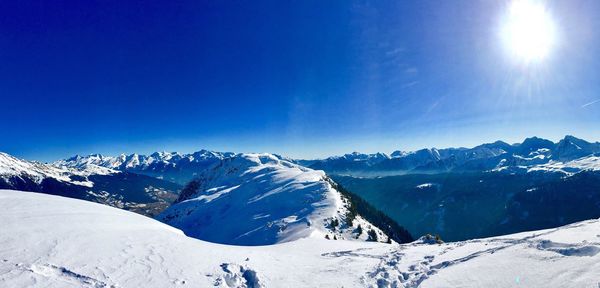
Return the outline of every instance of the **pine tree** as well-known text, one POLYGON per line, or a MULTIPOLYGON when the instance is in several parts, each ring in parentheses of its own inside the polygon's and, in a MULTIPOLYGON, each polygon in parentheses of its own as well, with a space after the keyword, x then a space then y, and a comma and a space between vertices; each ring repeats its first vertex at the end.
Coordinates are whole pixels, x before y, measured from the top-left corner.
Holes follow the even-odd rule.
POLYGON ((372 241, 376 242, 378 241, 378 237, 376 231, 374 229, 370 229, 368 232, 368 241, 372 241))
POLYGON ((362 226, 359 224, 357 228, 356 227, 356 232, 359 237, 363 232, 362 226))
POLYGON ((339 224, 339 220, 337 218, 333 218, 335 219, 332 219, 330 223, 330 228, 331 226, 334 231, 335 229, 339 224))

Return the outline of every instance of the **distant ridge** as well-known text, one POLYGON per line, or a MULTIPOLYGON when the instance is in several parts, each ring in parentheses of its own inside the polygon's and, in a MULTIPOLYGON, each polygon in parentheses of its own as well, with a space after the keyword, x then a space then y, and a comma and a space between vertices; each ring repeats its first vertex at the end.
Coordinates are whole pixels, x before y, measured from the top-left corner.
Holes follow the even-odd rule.
POLYGON ((514 173, 548 170, 568 174, 572 169, 565 170, 560 168, 568 166, 572 168, 580 165, 582 169, 599 168, 594 165, 590 167, 589 163, 596 163, 600 148, 600 143, 587 141, 568 135, 556 143, 542 138, 534 137, 527 138, 521 143, 511 144, 501 141, 483 144, 472 148, 447 148, 441 149, 431 148, 408 152, 404 151, 395 151, 388 155, 384 153, 366 154, 355 152, 341 156, 335 156, 318 160, 298 160, 299 163, 315 169, 325 170, 329 173, 338 174, 374 175, 428 173, 496 170, 514 173))
POLYGON ((150 176, 174 182, 183 185, 187 183, 199 173, 211 165, 220 161, 225 158, 233 156, 235 153, 227 152, 217 152, 206 150, 201 150, 196 152, 187 154, 182 154, 175 152, 156 152, 149 155, 132 154, 128 155, 122 154, 118 156, 107 156, 99 154, 93 154, 86 156, 81 156, 77 155, 67 159, 57 161, 51 164, 57 167, 63 167, 80 168, 90 164, 120 171, 126 171, 150 176))

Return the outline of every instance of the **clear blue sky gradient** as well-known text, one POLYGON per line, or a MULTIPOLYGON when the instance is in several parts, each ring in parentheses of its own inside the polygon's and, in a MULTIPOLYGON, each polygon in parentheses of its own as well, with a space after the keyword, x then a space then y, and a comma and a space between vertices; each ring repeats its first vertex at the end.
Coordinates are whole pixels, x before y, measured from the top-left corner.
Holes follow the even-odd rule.
POLYGON ((556 140, 568 133, 591 140, 600 140, 600 102, 600 61, 600 1, 549 0, 548 6, 558 27, 558 44, 544 62, 524 66, 509 57, 497 36, 507 1, 476 1, 47 1, 1 1, 0 6, 0 150, 28 159, 49 161, 75 154, 168 151, 190 152, 203 148, 241 152, 273 152, 301 158, 320 157, 354 151, 387 152, 428 147, 469 146, 500 139, 513 143, 534 135, 556 140))

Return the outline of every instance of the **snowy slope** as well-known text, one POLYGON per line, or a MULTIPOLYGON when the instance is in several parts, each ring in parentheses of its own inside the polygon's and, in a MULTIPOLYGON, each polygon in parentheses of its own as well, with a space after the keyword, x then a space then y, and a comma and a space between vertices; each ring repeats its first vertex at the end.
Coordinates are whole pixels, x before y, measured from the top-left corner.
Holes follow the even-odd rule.
POLYGON ((323 171, 317 171, 297 165, 271 154, 239 154, 233 157, 227 158, 207 170, 183 190, 177 202, 159 215, 157 219, 182 230, 189 236, 217 243, 244 245, 261 245, 285 242, 307 237, 338 239, 367 239, 367 229, 373 229, 378 235, 379 241, 387 241, 387 236, 360 217, 351 223, 346 220, 348 202, 329 184, 323 171), (359 224, 365 232, 359 234, 355 231, 359 224))
POLYGON ((551 160, 547 163, 532 166, 527 168, 528 172, 542 171, 564 173, 562 174, 571 175, 583 171, 600 171, 600 157, 596 156, 588 156, 564 162, 551 160))
POLYGON ((436 287, 597 287, 600 273, 600 220, 589 220, 557 228, 509 235, 498 237, 434 245, 424 245, 417 242, 400 246, 399 248, 385 256, 378 266, 373 270, 368 281, 374 286, 378 284, 382 287, 436 287))
POLYGON ((41 194, 0 190, 0 287, 418 287, 596 287, 600 273, 600 220, 590 220, 554 229, 516 234, 500 237, 434 245, 414 243, 402 245, 368 242, 307 238, 270 246, 230 246, 210 243, 186 237, 178 230, 146 217, 122 210, 89 202, 41 194))

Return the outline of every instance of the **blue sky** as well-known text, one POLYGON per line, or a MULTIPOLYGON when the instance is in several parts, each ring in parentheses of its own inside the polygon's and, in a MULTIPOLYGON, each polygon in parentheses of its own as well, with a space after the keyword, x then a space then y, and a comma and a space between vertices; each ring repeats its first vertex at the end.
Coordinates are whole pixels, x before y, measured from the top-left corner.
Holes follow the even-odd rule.
POLYGON ((600 95, 599 18, 600 1, 548 1, 547 5, 557 27, 557 44, 543 62, 525 65, 516 62, 504 49, 498 32, 509 1, 163 1, 3 1, 0 5, 0 132, 0 150, 28 159, 47 161, 75 154, 168 151, 190 152, 203 148, 241 152, 274 152, 302 158, 320 157, 354 151, 368 152, 418 149, 422 147, 470 146, 499 139, 515 142, 534 135, 556 140, 567 134, 600 141, 600 95))

